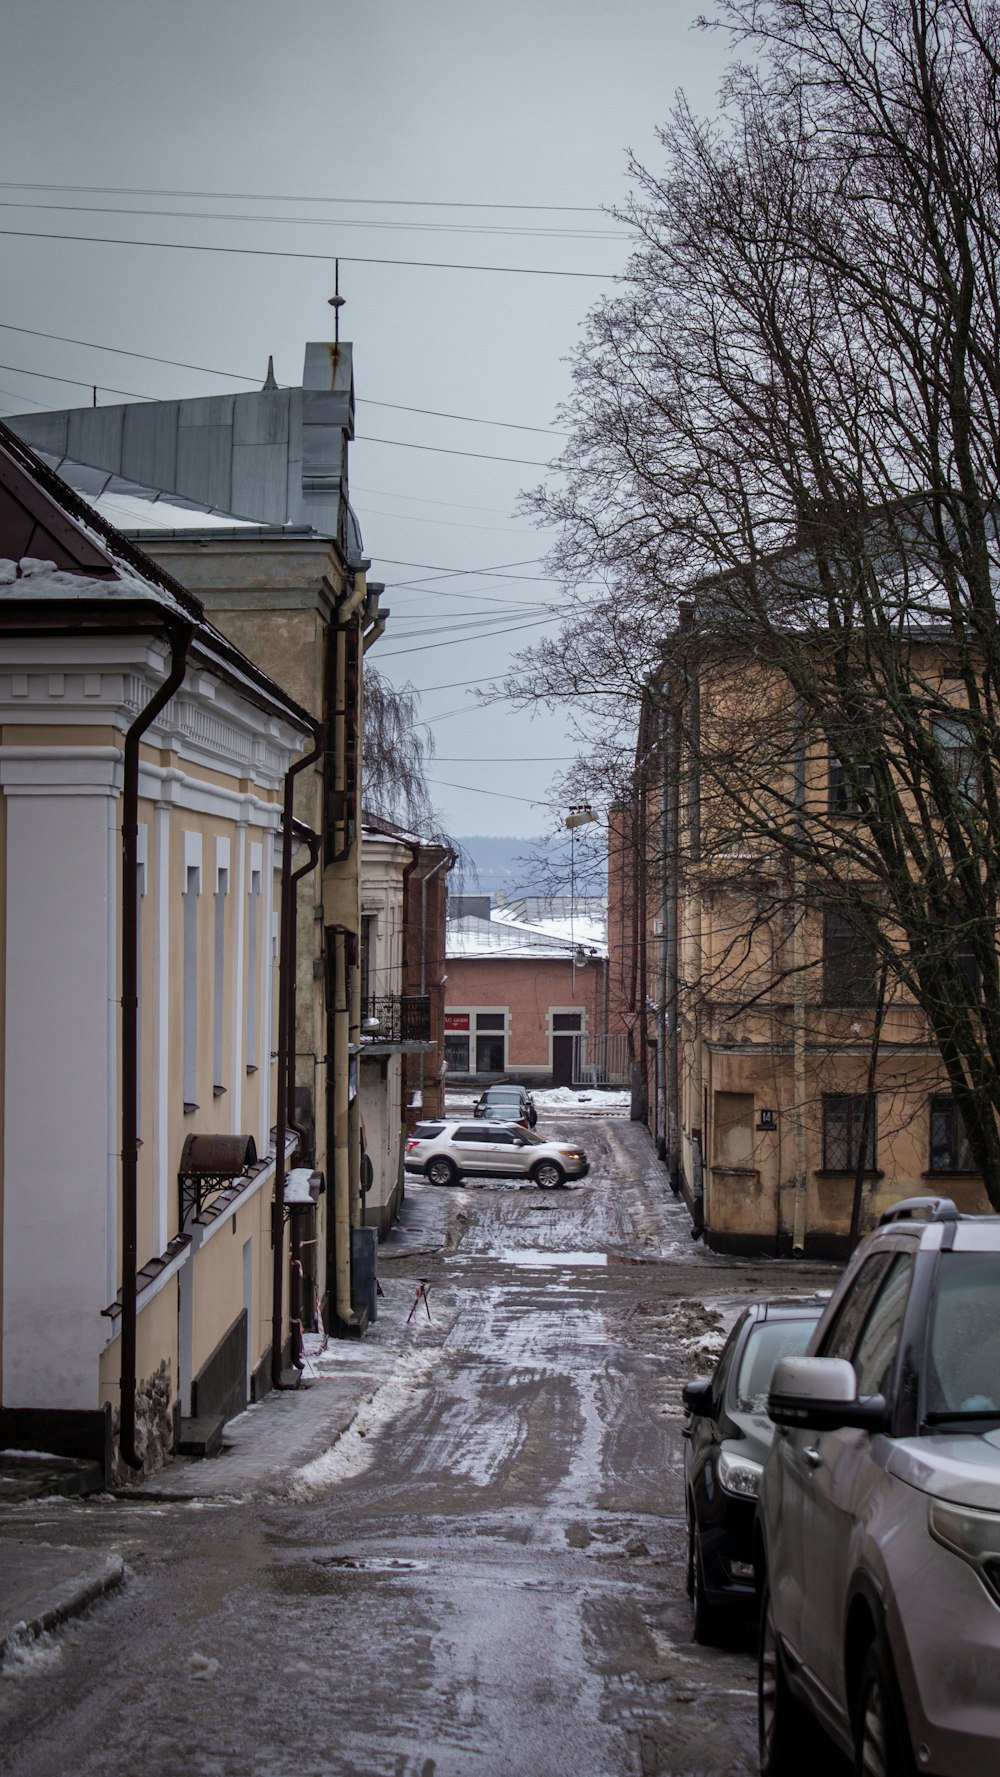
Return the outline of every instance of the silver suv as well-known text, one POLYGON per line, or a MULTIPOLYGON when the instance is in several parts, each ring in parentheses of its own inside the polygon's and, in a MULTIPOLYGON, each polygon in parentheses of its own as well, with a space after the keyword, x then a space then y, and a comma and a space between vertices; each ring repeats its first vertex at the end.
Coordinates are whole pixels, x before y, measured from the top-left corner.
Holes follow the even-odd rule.
POLYGON ((1000 1762, 1000 1217, 961 1216, 950 1200, 920 1197, 895 1205, 857 1249, 810 1342, 808 1356, 783 1359, 775 1368, 767 1410, 778 1429, 762 1477, 755 1558, 762 1594, 758 1692, 761 1772, 770 1777, 806 1769, 808 1731, 818 1720, 866 1777, 902 1777, 918 1771, 941 1777, 994 1777, 1000 1762))
POLYGON ((572 1142, 546 1141, 526 1128, 485 1121, 465 1122, 442 1121, 417 1125, 406 1144, 405 1171, 424 1173, 432 1184, 443 1186, 457 1184, 462 1176, 530 1177, 541 1189, 563 1185, 567 1178, 582 1178, 590 1171, 585 1151, 572 1142))

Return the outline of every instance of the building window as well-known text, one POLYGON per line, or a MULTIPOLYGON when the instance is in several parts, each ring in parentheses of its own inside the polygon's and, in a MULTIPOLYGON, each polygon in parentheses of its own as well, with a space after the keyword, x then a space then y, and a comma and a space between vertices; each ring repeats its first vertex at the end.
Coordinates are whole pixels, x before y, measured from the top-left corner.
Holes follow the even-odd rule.
MULTIPOLYGON (((864 1123, 866 1095, 825 1095, 822 1102, 823 1134, 823 1168, 827 1171, 856 1172, 864 1123)), ((868 1130, 865 1142, 864 1171, 875 1171, 875 1136, 877 1113, 877 1100, 872 1105, 868 1130)))
POLYGON ((224 1034, 226 903, 229 890, 229 869, 217 865, 214 904, 214 985, 213 1018, 213 1092, 217 1097, 224 1092, 223 1075, 224 1060, 223 1053, 224 1034))
POLYGON ((935 717, 932 722, 932 733, 939 749, 946 769, 962 795, 971 800, 977 799, 979 792, 979 778, 969 717, 960 712, 935 717))
POLYGON ((830 748, 828 770, 829 812, 834 815, 847 816, 858 816, 866 812, 871 805, 873 786, 873 772, 871 766, 855 764, 850 774, 838 755, 830 748))
POLYGON ((858 1006, 873 1004, 875 998, 876 958, 874 940, 860 913, 853 909, 829 908, 824 912, 823 946, 823 998, 829 1005, 858 1006))
POLYGON ((502 1074, 506 1069, 506 1012, 496 1011, 445 1012, 444 1051, 448 1072, 454 1074, 502 1074))
POLYGON ((362 1008, 366 1007, 369 1001, 375 994, 375 949, 377 926, 377 915, 362 915, 360 939, 360 989, 362 1008))
POLYGON ((936 1097, 930 1101, 930 1172, 974 1172, 976 1168, 958 1103, 953 1097, 936 1097))
MULTIPOLYGON (((248 901, 247 936, 246 1063, 248 1072, 255 1072, 259 1064, 258 1051, 258 998, 260 933, 259 926, 262 873, 260 868, 251 868, 248 901)), ((259 854, 260 848, 255 849, 259 854)))
POLYGON ((197 1000, 198 978, 198 903, 200 887, 200 867, 188 866, 186 870, 183 928, 183 1093, 185 1109, 197 1109, 197 1048, 198 1014, 197 1000))

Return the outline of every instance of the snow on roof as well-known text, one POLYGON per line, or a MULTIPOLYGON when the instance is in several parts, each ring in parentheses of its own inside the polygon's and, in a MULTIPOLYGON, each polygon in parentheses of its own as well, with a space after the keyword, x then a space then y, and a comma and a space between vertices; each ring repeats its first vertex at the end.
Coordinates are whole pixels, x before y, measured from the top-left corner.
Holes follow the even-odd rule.
POLYGON ((581 947, 589 954, 606 955, 606 947, 603 932, 593 938, 576 923, 571 937, 568 922, 551 922, 554 926, 565 925, 565 930, 552 931, 534 928, 510 919, 497 919, 495 911, 489 920, 470 916, 448 920, 445 955, 450 958, 480 958, 501 957, 533 960, 571 959, 581 947))

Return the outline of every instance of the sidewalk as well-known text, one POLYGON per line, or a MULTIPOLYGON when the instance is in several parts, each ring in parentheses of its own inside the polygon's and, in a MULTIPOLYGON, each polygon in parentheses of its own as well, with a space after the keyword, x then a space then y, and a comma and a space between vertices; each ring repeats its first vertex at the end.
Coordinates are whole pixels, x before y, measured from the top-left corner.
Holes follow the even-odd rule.
MULTIPOLYGON (((373 1397, 407 1362, 402 1335, 413 1294, 412 1282, 394 1281, 392 1261, 449 1249, 460 1214, 452 1194, 409 1180, 399 1221, 379 1250, 379 1269, 386 1296, 378 1301, 379 1317, 360 1342, 328 1341, 322 1354, 314 1350, 298 1388, 271 1393, 226 1424, 221 1454, 211 1459, 178 1457, 153 1475, 115 1494, 120 1499, 177 1502, 209 1499, 236 1504, 259 1496, 281 1496, 298 1486, 301 1470, 326 1460, 373 1397)), ((126 1577, 123 1561, 84 1548, 16 1540, 0 1533, 0 1666, 21 1658, 33 1639, 79 1613, 126 1577)), ((0 1457, 0 1525, 4 1503, 23 1509, 34 1501, 81 1490, 61 1476, 59 1461, 43 1454, 19 1453, 6 1463, 0 1457)))

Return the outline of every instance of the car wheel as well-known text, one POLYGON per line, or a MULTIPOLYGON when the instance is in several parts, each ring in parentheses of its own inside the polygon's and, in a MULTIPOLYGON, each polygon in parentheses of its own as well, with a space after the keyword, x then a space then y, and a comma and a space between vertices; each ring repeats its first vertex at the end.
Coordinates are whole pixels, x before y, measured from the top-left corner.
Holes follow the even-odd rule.
POLYGON ((859 1777, 912 1777, 914 1768, 894 1676, 890 1663, 876 1642, 869 1650, 862 1672, 855 1709, 855 1771, 859 1777))
POLYGON ((762 1600, 758 1660, 758 1723, 759 1769, 762 1777, 794 1777, 804 1769, 803 1759, 816 1737, 816 1728, 811 1716, 789 1689, 773 1614, 769 1588, 765 1584, 762 1600))
POLYGON ((565 1176, 561 1167, 554 1161, 548 1160, 540 1162, 533 1170, 532 1176, 538 1186, 543 1189, 549 1189, 557 1187, 563 1183, 565 1176))
POLYGON ((689 1525, 689 1595, 692 1601, 694 1617, 694 1640, 701 1646, 717 1646, 722 1636, 722 1619, 720 1611, 708 1601, 705 1590, 703 1566, 696 1527, 692 1521, 689 1525))
POLYGON ((453 1163, 447 1157, 435 1157, 428 1162, 425 1169, 426 1176, 432 1185, 445 1187, 458 1183, 458 1173, 453 1163))

